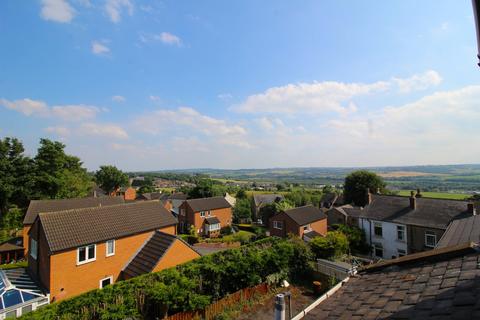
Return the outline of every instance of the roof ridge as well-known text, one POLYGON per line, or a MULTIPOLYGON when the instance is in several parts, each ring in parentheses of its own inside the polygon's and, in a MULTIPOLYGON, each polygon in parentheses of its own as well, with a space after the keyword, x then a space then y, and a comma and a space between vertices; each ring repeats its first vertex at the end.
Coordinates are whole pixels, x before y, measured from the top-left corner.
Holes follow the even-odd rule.
MULTIPOLYGON (((428 197, 422 195, 421 197, 416 197, 416 199, 424 199, 433 200, 444 201, 463 202, 469 202, 469 200, 453 199, 444 199, 440 198, 428 197)), ((380 194, 372 193, 372 196, 376 197, 380 196, 385 197, 405 198, 407 199, 411 197, 407 195, 405 196, 404 196, 396 194, 380 194)))
POLYGON ((161 203, 160 202, 159 200, 145 200, 143 201, 127 202, 123 203, 108 205, 99 205, 91 207, 69 209, 56 211, 43 212, 39 212, 37 216, 41 216, 53 214, 60 214, 72 212, 79 212, 92 210, 97 210, 103 208, 112 207, 129 206, 145 204, 155 202, 161 203))

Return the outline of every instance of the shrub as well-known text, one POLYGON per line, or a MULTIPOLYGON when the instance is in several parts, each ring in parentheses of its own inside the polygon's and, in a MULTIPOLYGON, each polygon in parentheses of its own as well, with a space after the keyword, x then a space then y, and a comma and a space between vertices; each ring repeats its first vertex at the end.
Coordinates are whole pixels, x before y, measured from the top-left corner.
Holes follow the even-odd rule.
POLYGON ((341 232, 346 235, 349 243, 350 250, 355 253, 362 253, 364 254, 370 252, 370 247, 366 241, 365 232, 361 229, 355 226, 350 226, 341 224, 337 224, 332 227, 337 231, 341 232))
POLYGON ((326 232, 328 234, 324 237, 315 237, 310 243, 311 250, 315 254, 316 258, 329 259, 333 259, 338 257, 344 254, 348 253, 349 245, 347 237, 341 232, 337 231, 326 232))

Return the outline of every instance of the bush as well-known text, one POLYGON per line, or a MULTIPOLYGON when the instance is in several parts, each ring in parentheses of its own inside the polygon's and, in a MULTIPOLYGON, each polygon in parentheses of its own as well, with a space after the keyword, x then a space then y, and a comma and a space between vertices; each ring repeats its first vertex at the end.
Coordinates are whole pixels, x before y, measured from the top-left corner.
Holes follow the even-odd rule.
POLYGON ((332 259, 337 258, 342 255, 348 253, 349 245, 348 239, 342 232, 336 231, 328 232, 325 237, 315 237, 310 243, 311 250, 315 254, 316 258, 328 259, 332 259))
POLYGON ((332 226, 335 230, 341 232, 346 235, 349 243, 350 250, 354 253, 360 253, 364 254, 370 252, 370 247, 366 241, 365 232, 361 229, 355 226, 350 226, 341 224, 337 224, 332 226))
POLYGON ((291 278, 299 276, 303 273, 311 271, 311 265, 309 249, 301 240, 295 239, 286 240, 270 237, 236 249, 232 249, 205 256, 173 268, 156 273, 147 274, 125 281, 121 281, 100 290, 94 290, 73 298, 49 305, 26 315, 21 319, 104 319, 145 318, 149 319, 162 318, 167 314, 202 309, 213 301, 220 299, 229 294, 244 288, 254 286, 265 281, 270 274, 284 274, 291 278))
POLYGON ((233 233, 232 228, 231 226, 225 226, 227 227, 223 227, 220 231, 220 232, 222 236, 227 235, 229 235, 233 233))

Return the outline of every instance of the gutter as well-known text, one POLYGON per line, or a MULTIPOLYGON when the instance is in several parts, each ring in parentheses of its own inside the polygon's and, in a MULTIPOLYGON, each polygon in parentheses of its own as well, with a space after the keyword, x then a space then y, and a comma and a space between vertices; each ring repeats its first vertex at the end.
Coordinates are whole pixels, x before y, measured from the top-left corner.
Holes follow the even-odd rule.
POLYGON ((298 320, 303 318, 311 311, 324 301, 330 297, 337 291, 347 282, 349 281, 350 277, 347 277, 319 298, 306 308, 304 309, 294 317, 290 320, 298 320))

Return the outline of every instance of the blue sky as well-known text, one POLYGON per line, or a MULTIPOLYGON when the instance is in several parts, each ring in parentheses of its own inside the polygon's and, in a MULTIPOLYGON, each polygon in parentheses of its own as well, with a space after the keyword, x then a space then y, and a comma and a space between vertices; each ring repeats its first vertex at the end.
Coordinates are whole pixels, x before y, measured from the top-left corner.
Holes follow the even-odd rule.
POLYGON ((0 2, 0 136, 15 136, 23 140, 28 152, 33 155, 42 136, 62 141, 67 145, 67 151, 80 157, 91 170, 102 164, 114 164, 125 170, 144 170, 209 167, 218 168, 250 168, 308 166, 358 166, 478 163, 480 158, 478 143, 480 112, 480 90, 473 16, 470 1, 327 1, 233 0, 225 1, 53 0, 31 1, 4 0, 0 2))

